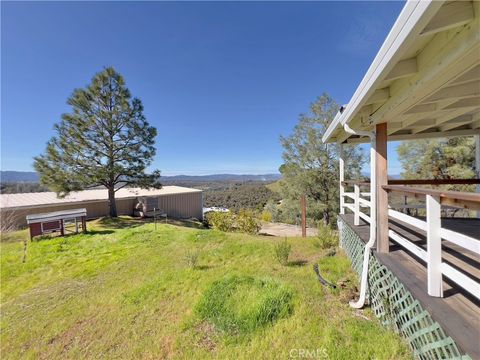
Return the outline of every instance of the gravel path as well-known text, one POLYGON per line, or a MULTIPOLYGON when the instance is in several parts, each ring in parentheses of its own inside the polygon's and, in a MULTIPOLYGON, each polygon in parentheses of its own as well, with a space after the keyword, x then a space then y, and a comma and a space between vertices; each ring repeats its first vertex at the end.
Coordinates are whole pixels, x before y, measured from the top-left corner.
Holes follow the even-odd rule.
MULTIPOLYGON (((288 224, 280 223, 266 223, 262 225, 260 232, 261 235, 279 236, 281 237, 285 236, 290 237, 301 236, 302 232, 301 230, 301 226, 292 225, 288 224)), ((316 228, 307 228, 307 236, 315 236, 319 233, 316 228)))

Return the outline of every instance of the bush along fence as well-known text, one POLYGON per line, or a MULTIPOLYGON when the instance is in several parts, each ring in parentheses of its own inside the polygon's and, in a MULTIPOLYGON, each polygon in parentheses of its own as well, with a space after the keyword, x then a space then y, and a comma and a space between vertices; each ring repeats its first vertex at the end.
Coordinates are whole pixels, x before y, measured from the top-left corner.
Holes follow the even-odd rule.
MULTIPOLYGON (((379 262, 375 256, 370 256, 368 279, 368 298, 375 315, 379 318, 383 325, 390 328, 403 336, 409 344, 416 358, 423 359, 460 359, 464 360, 471 359, 468 355, 463 355, 452 338, 447 336, 439 324, 432 319, 430 315, 411 294, 391 271, 379 262)), ((361 277, 364 246, 363 240, 342 220, 338 219, 341 246, 351 260, 353 268, 361 277)))

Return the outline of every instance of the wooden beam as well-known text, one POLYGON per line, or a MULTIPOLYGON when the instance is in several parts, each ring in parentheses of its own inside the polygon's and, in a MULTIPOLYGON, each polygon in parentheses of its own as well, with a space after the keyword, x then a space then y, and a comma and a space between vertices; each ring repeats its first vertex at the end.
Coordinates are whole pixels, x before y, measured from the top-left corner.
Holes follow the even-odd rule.
POLYGON ((437 13, 420 34, 423 35, 431 34, 449 29, 455 27, 463 25, 474 19, 474 11, 472 1, 453 1, 443 5, 437 13))
MULTIPOLYGON (((476 104, 474 105, 470 102, 463 104, 465 106, 459 106, 454 108, 450 108, 450 106, 458 101, 455 99, 445 100, 440 101, 435 104, 424 104, 426 105, 430 105, 433 110, 427 113, 426 111, 419 114, 413 113, 404 115, 404 119, 398 122, 396 127, 389 127, 388 134, 389 136, 397 133, 401 129, 410 131, 410 133, 416 133, 438 125, 453 118, 473 109, 476 104), (466 109, 459 112, 458 111, 451 115, 455 109, 463 108, 464 107, 471 109, 466 109), (420 130, 416 131, 418 127, 420 130), (402 124, 399 127, 398 124, 402 124)), ((421 111, 419 108, 413 111, 421 111)), ((468 98, 463 100, 469 100, 468 98)), ((429 108, 424 108, 425 110, 429 108)))
POLYGON ((386 77, 384 80, 386 81, 393 80, 413 75, 418 71, 417 63, 417 59, 416 58, 412 58, 410 59, 402 60, 397 63, 386 77))
POLYGON ((480 97, 469 97, 471 98, 466 98, 458 100, 451 104, 443 108, 446 109, 452 109, 468 107, 476 106, 480 104, 480 97))
POLYGON ((467 97, 478 96, 480 95, 480 82, 475 80, 470 82, 454 85, 444 87, 437 91, 432 95, 422 102, 425 103, 436 102, 440 100, 451 99, 455 99, 467 97))
MULTIPOLYGON (((428 133, 410 134, 406 134, 392 135, 388 136, 388 141, 404 141, 421 139, 440 138, 445 138, 463 136, 472 136, 480 134, 480 126, 474 127, 476 123, 475 122, 471 129, 454 130, 450 131, 444 132, 433 131, 428 133)), ((370 139, 366 138, 351 138, 346 141, 350 144, 355 144, 368 143, 370 139)))
POLYGON ((464 83, 465 82, 469 82, 473 80, 480 80, 480 64, 479 64, 468 70, 462 75, 457 78, 453 81, 452 80, 451 85, 456 84, 464 83))
POLYGON ((368 105, 381 102, 384 102, 389 99, 390 93, 388 86, 387 88, 378 89, 369 97, 365 103, 365 105, 368 105))
POLYGON ((381 253, 389 253, 388 216, 388 193, 383 188, 384 185, 388 185, 387 162, 387 123, 376 124, 376 156, 375 160, 376 168, 376 187, 377 197, 376 201, 377 225, 377 251, 381 253))
POLYGON ((428 113, 437 110, 437 105, 434 103, 430 103, 428 104, 423 104, 415 105, 403 113, 407 115, 409 114, 428 113))
POLYGON ((438 126, 443 124, 449 121, 450 120, 458 117, 465 114, 466 110, 464 109, 457 109, 452 111, 452 110, 447 112, 440 116, 436 119, 436 124, 433 126, 415 126, 413 130, 412 129, 412 134, 416 134, 429 129, 433 127, 437 128, 438 126))
POLYGON ((480 50, 480 21, 473 21, 473 22, 454 34, 450 34, 448 38, 443 34, 439 34, 439 38, 435 37, 427 45, 417 57, 419 64, 419 72, 410 78, 398 80, 400 82, 394 91, 391 90, 391 96, 388 101, 373 113, 370 117, 370 122, 373 124, 385 122, 389 119, 396 119, 398 116, 414 106, 422 99, 427 97, 447 83, 465 72, 465 69, 470 69, 478 64, 478 54, 480 50), (420 57, 423 59, 420 63, 420 57))
POLYGON ((466 124, 472 123, 477 120, 478 120, 478 116, 474 117, 474 115, 470 114, 466 114, 453 119, 452 119, 448 121, 441 126, 439 127, 440 131, 448 131, 450 130, 466 124))
POLYGON ((480 209, 480 194, 455 191, 437 190, 421 188, 417 188, 401 185, 386 185, 382 188, 388 192, 392 192, 421 199, 425 199, 425 195, 439 196, 441 205, 451 206, 461 208, 476 210, 480 209))
POLYGON ((434 119, 422 119, 416 122, 415 121, 415 126, 434 126, 436 124, 436 120, 434 119))
POLYGON ((471 130, 472 129, 480 130, 480 120, 474 120, 474 121, 470 126, 471 130))
MULTIPOLYGON (((436 185, 434 186, 443 185, 450 185, 455 184, 459 185, 480 184, 480 173, 479 178, 471 179, 388 179, 388 185, 436 185)), ((370 184, 370 180, 345 180, 341 183, 344 185, 355 185, 365 186, 370 184)))

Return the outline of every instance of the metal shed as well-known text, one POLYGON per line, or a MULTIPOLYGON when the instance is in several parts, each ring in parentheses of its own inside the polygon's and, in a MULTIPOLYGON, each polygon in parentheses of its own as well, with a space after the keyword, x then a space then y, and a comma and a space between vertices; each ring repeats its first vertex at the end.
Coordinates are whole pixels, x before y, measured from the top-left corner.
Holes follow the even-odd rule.
MULTIPOLYGON (((55 192, 26 193, 16 194, 0 194, 0 210, 2 219, 10 218, 16 228, 27 226, 26 219, 27 215, 84 208, 86 209, 88 219, 108 216, 109 212, 108 193, 106 189, 97 189, 74 192, 63 198, 58 198, 55 192)), ((117 211, 119 215, 134 215, 134 209, 140 198, 158 198, 158 206, 172 218, 186 219, 191 218, 202 219, 203 199, 202 191, 197 189, 175 186, 165 186, 159 189, 124 188, 117 191, 116 196, 117 211)))

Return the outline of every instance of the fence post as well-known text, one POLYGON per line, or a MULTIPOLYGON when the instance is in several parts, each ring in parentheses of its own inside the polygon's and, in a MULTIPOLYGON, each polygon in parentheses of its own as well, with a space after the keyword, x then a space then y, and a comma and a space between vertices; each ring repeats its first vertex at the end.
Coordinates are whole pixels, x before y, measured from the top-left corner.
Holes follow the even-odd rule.
POLYGON ((355 208, 354 215, 354 225, 356 226, 360 225, 360 214, 359 216, 360 208, 360 200, 359 202, 360 194, 360 187, 358 184, 354 184, 354 210, 355 208))
POLYGON ((156 217, 156 207, 154 207, 154 226, 155 230, 157 230, 156 217))
POLYGON ((306 199, 304 193, 301 197, 301 219, 302 237, 305 238, 306 236, 306 199))
POLYGON ((441 266, 442 260, 441 228, 441 209, 440 198, 432 195, 426 195, 427 234, 427 262, 428 284, 428 295, 436 297, 443 297, 443 290, 441 266))

